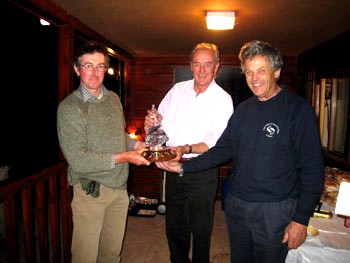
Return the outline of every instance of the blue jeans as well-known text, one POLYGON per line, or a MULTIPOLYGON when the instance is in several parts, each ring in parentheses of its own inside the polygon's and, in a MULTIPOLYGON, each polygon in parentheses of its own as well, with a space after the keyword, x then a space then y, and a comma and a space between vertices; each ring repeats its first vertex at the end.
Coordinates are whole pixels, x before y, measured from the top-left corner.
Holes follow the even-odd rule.
POLYGON ((238 198, 229 193, 226 199, 225 208, 225 215, 229 234, 230 242, 231 263, 280 263, 284 262, 288 252, 287 244, 282 243, 284 232, 286 227, 292 220, 296 204, 296 199, 289 199, 278 202, 249 202, 238 198))

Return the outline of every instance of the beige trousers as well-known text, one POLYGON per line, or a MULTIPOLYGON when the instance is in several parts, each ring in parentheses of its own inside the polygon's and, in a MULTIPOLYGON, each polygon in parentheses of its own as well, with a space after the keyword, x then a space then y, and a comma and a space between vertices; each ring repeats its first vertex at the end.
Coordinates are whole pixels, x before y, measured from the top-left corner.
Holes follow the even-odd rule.
POLYGON ((73 188, 74 193, 72 202, 73 224, 73 232, 71 252, 72 252, 72 263, 119 263, 121 259, 120 256, 122 248, 125 231, 128 208, 129 202, 127 190, 113 189, 106 187, 101 184, 100 189, 100 197, 94 198, 89 195, 83 190, 80 184, 76 184, 73 188))

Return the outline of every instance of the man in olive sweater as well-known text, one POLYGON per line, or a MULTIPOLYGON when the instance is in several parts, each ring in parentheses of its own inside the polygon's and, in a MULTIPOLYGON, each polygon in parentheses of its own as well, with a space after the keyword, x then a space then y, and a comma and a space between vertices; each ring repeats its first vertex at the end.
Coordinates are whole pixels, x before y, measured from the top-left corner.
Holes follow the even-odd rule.
POLYGON ((74 62, 74 71, 80 79, 80 87, 64 99, 59 105, 57 113, 57 127, 60 146, 69 165, 68 172, 68 183, 73 186, 72 212, 73 216, 72 262, 101 263, 120 262, 120 257, 124 236, 129 200, 127 190, 127 182, 129 170, 129 163, 150 165, 149 161, 144 158, 141 153, 145 150, 144 142, 131 140, 125 131, 125 121, 122 106, 118 95, 105 88, 103 84, 104 75, 109 64, 109 58, 105 47, 94 43, 87 43, 77 50, 74 62))

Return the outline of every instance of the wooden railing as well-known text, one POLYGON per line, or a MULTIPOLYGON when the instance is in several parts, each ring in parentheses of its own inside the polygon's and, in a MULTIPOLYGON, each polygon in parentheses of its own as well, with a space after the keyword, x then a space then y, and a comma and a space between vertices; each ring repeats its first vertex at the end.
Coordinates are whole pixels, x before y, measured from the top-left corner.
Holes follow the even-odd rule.
POLYGON ((70 262, 71 256, 70 250, 72 231, 72 215, 71 211, 72 189, 67 182, 67 164, 63 162, 50 168, 28 177, 0 186, 0 200, 3 204, 5 227, 5 239, 6 255, 3 255, 6 261, 10 263, 29 262, 51 262, 53 263, 70 262))

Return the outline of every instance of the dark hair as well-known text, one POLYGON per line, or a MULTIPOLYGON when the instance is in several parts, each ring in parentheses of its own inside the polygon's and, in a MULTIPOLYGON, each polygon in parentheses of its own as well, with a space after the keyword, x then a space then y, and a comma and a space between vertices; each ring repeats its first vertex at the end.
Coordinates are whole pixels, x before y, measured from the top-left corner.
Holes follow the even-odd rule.
POLYGON ((85 54, 102 53, 105 57, 105 63, 108 68, 109 64, 109 60, 110 61, 108 53, 106 47, 102 45, 95 42, 89 42, 84 44, 79 48, 78 48, 75 54, 74 63, 74 65, 78 67, 80 63, 80 58, 85 54))
POLYGON ((251 59, 255 57, 256 56, 266 56, 268 59, 273 72, 283 67, 283 58, 281 52, 277 49, 275 48, 269 43, 257 40, 253 40, 244 44, 241 49, 239 54, 239 58, 241 62, 241 67, 243 74, 245 71, 245 62, 247 59, 251 59))

